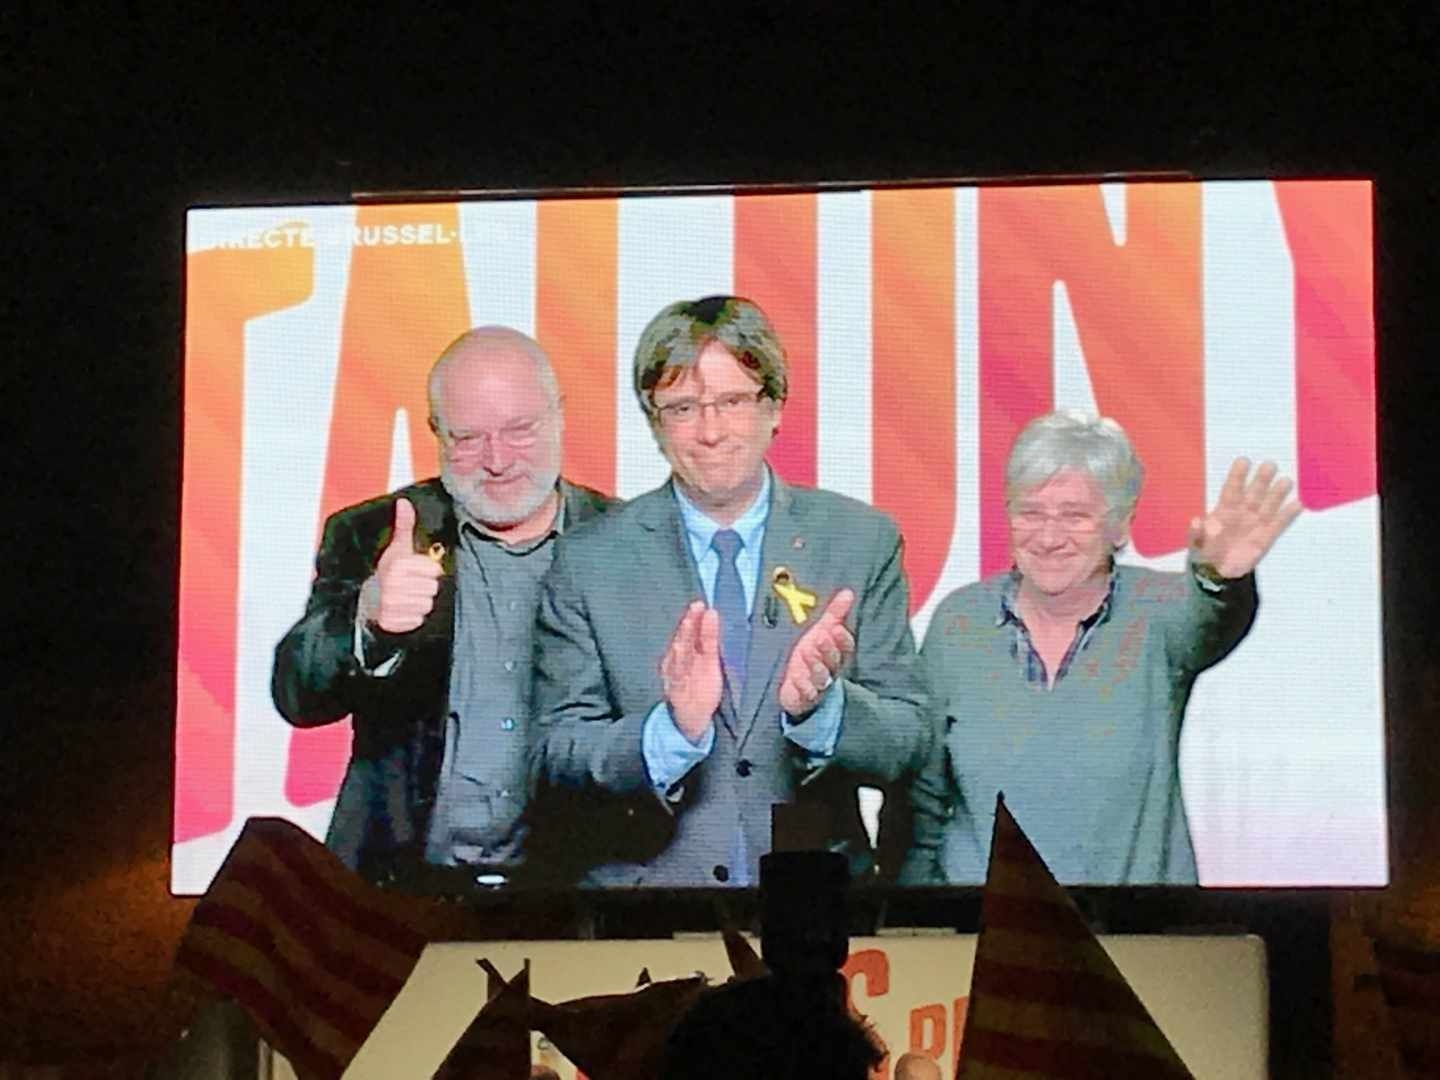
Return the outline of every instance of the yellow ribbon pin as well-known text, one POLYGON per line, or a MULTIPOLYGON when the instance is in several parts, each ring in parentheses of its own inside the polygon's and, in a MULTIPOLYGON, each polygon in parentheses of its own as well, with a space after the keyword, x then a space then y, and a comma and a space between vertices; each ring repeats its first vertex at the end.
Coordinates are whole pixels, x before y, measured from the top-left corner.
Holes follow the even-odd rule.
POLYGON ((446 549, 444 545, 438 541, 431 544, 428 550, 427 554, 429 558, 438 564, 442 563, 446 553, 446 549))
POLYGON ((786 567, 776 567, 772 575, 772 587, 775 593, 787 606, 790 615, 795 625, 802 625, 807 621, 810 611, 817 603, 817 595, 801 587, 794 581, 790 572, 786 567))

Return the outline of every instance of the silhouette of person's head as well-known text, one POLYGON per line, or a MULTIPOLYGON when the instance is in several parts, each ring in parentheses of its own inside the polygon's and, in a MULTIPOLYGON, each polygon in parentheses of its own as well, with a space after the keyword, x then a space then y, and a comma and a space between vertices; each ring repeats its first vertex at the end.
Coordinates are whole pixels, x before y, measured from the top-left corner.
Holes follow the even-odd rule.
POLYGON ((885 1055, 859 1020, 847 1010, 844 978, 839 972, 849 950, 845 904, 848 870, 844 857, 825 851, 768 854, 761 859, 762 953, 770 974, 706 991, 671 1034, 660 1075, 663 1080, 759 1080, 866 1080, 885 1055))
POLYGON ((670 1036, 660 1076, 664 1080, 730 1080, 762 1077, 771 1080, 866 1080, 883 1055, 858 1020, 845 1011, 842 977, 833 973, 827 980, 789 979, 769 975, 723 986, 703 995, 670 1036))

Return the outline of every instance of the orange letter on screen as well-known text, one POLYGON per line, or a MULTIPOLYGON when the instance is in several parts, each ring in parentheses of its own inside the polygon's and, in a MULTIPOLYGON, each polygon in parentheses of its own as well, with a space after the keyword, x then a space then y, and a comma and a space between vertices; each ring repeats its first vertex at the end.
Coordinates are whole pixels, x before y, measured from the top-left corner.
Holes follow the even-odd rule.
MULTIPOLYGON (((356 229, 361 239, 376 242, 356 244, 352 256, 318 530, 326 515, 351 504, 386 491, 396 410, 407 409, 413 468, 418 478, 435 474, 437 462, 435 443, 427 428, 426 374, 443 349, 468 328, 469 313, 459 235, 458 212, 453 205, 369 206, 357 210, 356 229), (403 227, 430 224, 451 243, 426 245, 384 245, 383 240, 403 227)), ((335 796, 351 748, 349 725, 344 723, 292 731, 285 789, 291 803, 304 806, 335 796)))
POLYGON ((229 824, 233 809, 235 675, 244 362, 243 335, 247 320, 300 303, 310 295, 313 285, 313 250, 297 247, 213 250, 189 255, 186 264, 187 326, 185 369, 185 418, 179 602, 174 838, 178 842, 218 831, 229 824))
POLYGON ((734 201, 734 279, 736 293, 755 301, 768 314, 785 348, 788 364, 789 396, 781 429, 767 456, 777 473, 789 483, 812 486, 816 483, 817 407, 816 375, 817 321, 817 198, 813 193, 777 196, 738 196, 734 201))
POLYGON ((979 298, 981 569, 987 575, 1010 565, 1004 498, 1004 466, 1013 440, 1027 421, 1054 408, 1054 285, 1065 284, 1097 407, 1125 427, 1145 467, 1147 479, 1131 539, 1140 553, 1152 557, 1184 547, 1188 520, 1205 506, 1203 319, 1200 187, 1195 183, 1125 185, 1126 221, 1124 245, 1116 243, 1098 185, 981 188, 979 195, 979 298))
POLYGON ((569 421, 564 428, 564 476, 574 481, 609 493, 614 491, 616 444, 616 343, 618 204, 614 199, 540 201, 537 208, 535 335, 550 357, 568 404, 569 421))
POLYGON ((918 611, 935 586, 948 552, 954 525, 956 492, 955 385, 955 195, 952 189, 875 191, 872 200, 873 503, 895 517, 905 541, 905 566, 910 581, 910 612, 918 611))

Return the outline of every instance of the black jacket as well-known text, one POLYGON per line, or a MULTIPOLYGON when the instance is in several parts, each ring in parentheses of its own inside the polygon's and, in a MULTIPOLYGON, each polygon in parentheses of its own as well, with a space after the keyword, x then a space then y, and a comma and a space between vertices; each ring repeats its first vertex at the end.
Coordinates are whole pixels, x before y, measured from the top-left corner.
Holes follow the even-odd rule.
MULTIPOLYGON (((316 575, 304 615, 276 646, 271 693, 279 712, 296 727, 313 727, 353 718, 352 758, 339 793, 326 844, 349 866, 373 881, 409 881, 421 867, 442 754, 453 634, 454 552, 458 539, 458 524, 451 499, 437 479, 430 479, 335 513, 327 520, 316 562, 316 575), (416 510, 415 541, 417 553, 443 544, 445 572, 433 610, 419 629, 403 635, 378 635, 382 643, 404 650, 399 665, 386 677, 368 675, 354 655, 355 614, 359 592, 391 538, 396 497, 407 498, 416 510)), ((607 509, 615 501, 595 491, 563 482, 565 528, 569 529, 607 509)))

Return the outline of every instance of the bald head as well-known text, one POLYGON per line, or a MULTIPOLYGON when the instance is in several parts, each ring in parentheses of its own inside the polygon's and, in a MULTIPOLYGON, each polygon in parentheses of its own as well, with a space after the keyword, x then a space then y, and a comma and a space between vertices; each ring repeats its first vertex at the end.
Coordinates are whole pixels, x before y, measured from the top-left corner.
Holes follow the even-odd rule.
POLYGON ((894 1080, 943 1080, 943 1075, 938 1063, 929 1057, 911 1052, 903 1055, 897 1061, 894 1074, 894 1080))
POLYGON ((444 350, 431 369, 427 386, 431 420, 444 424, 443 409, 447 395, 455 393, 465 394, 467 385, 488 375, 524 380, 527 371, 551 406, 558 405, 560 401, 559 385, 549 358, 539 343, 527 335, 508 327, 492 325, 475 328, 461 335, 444 350))

